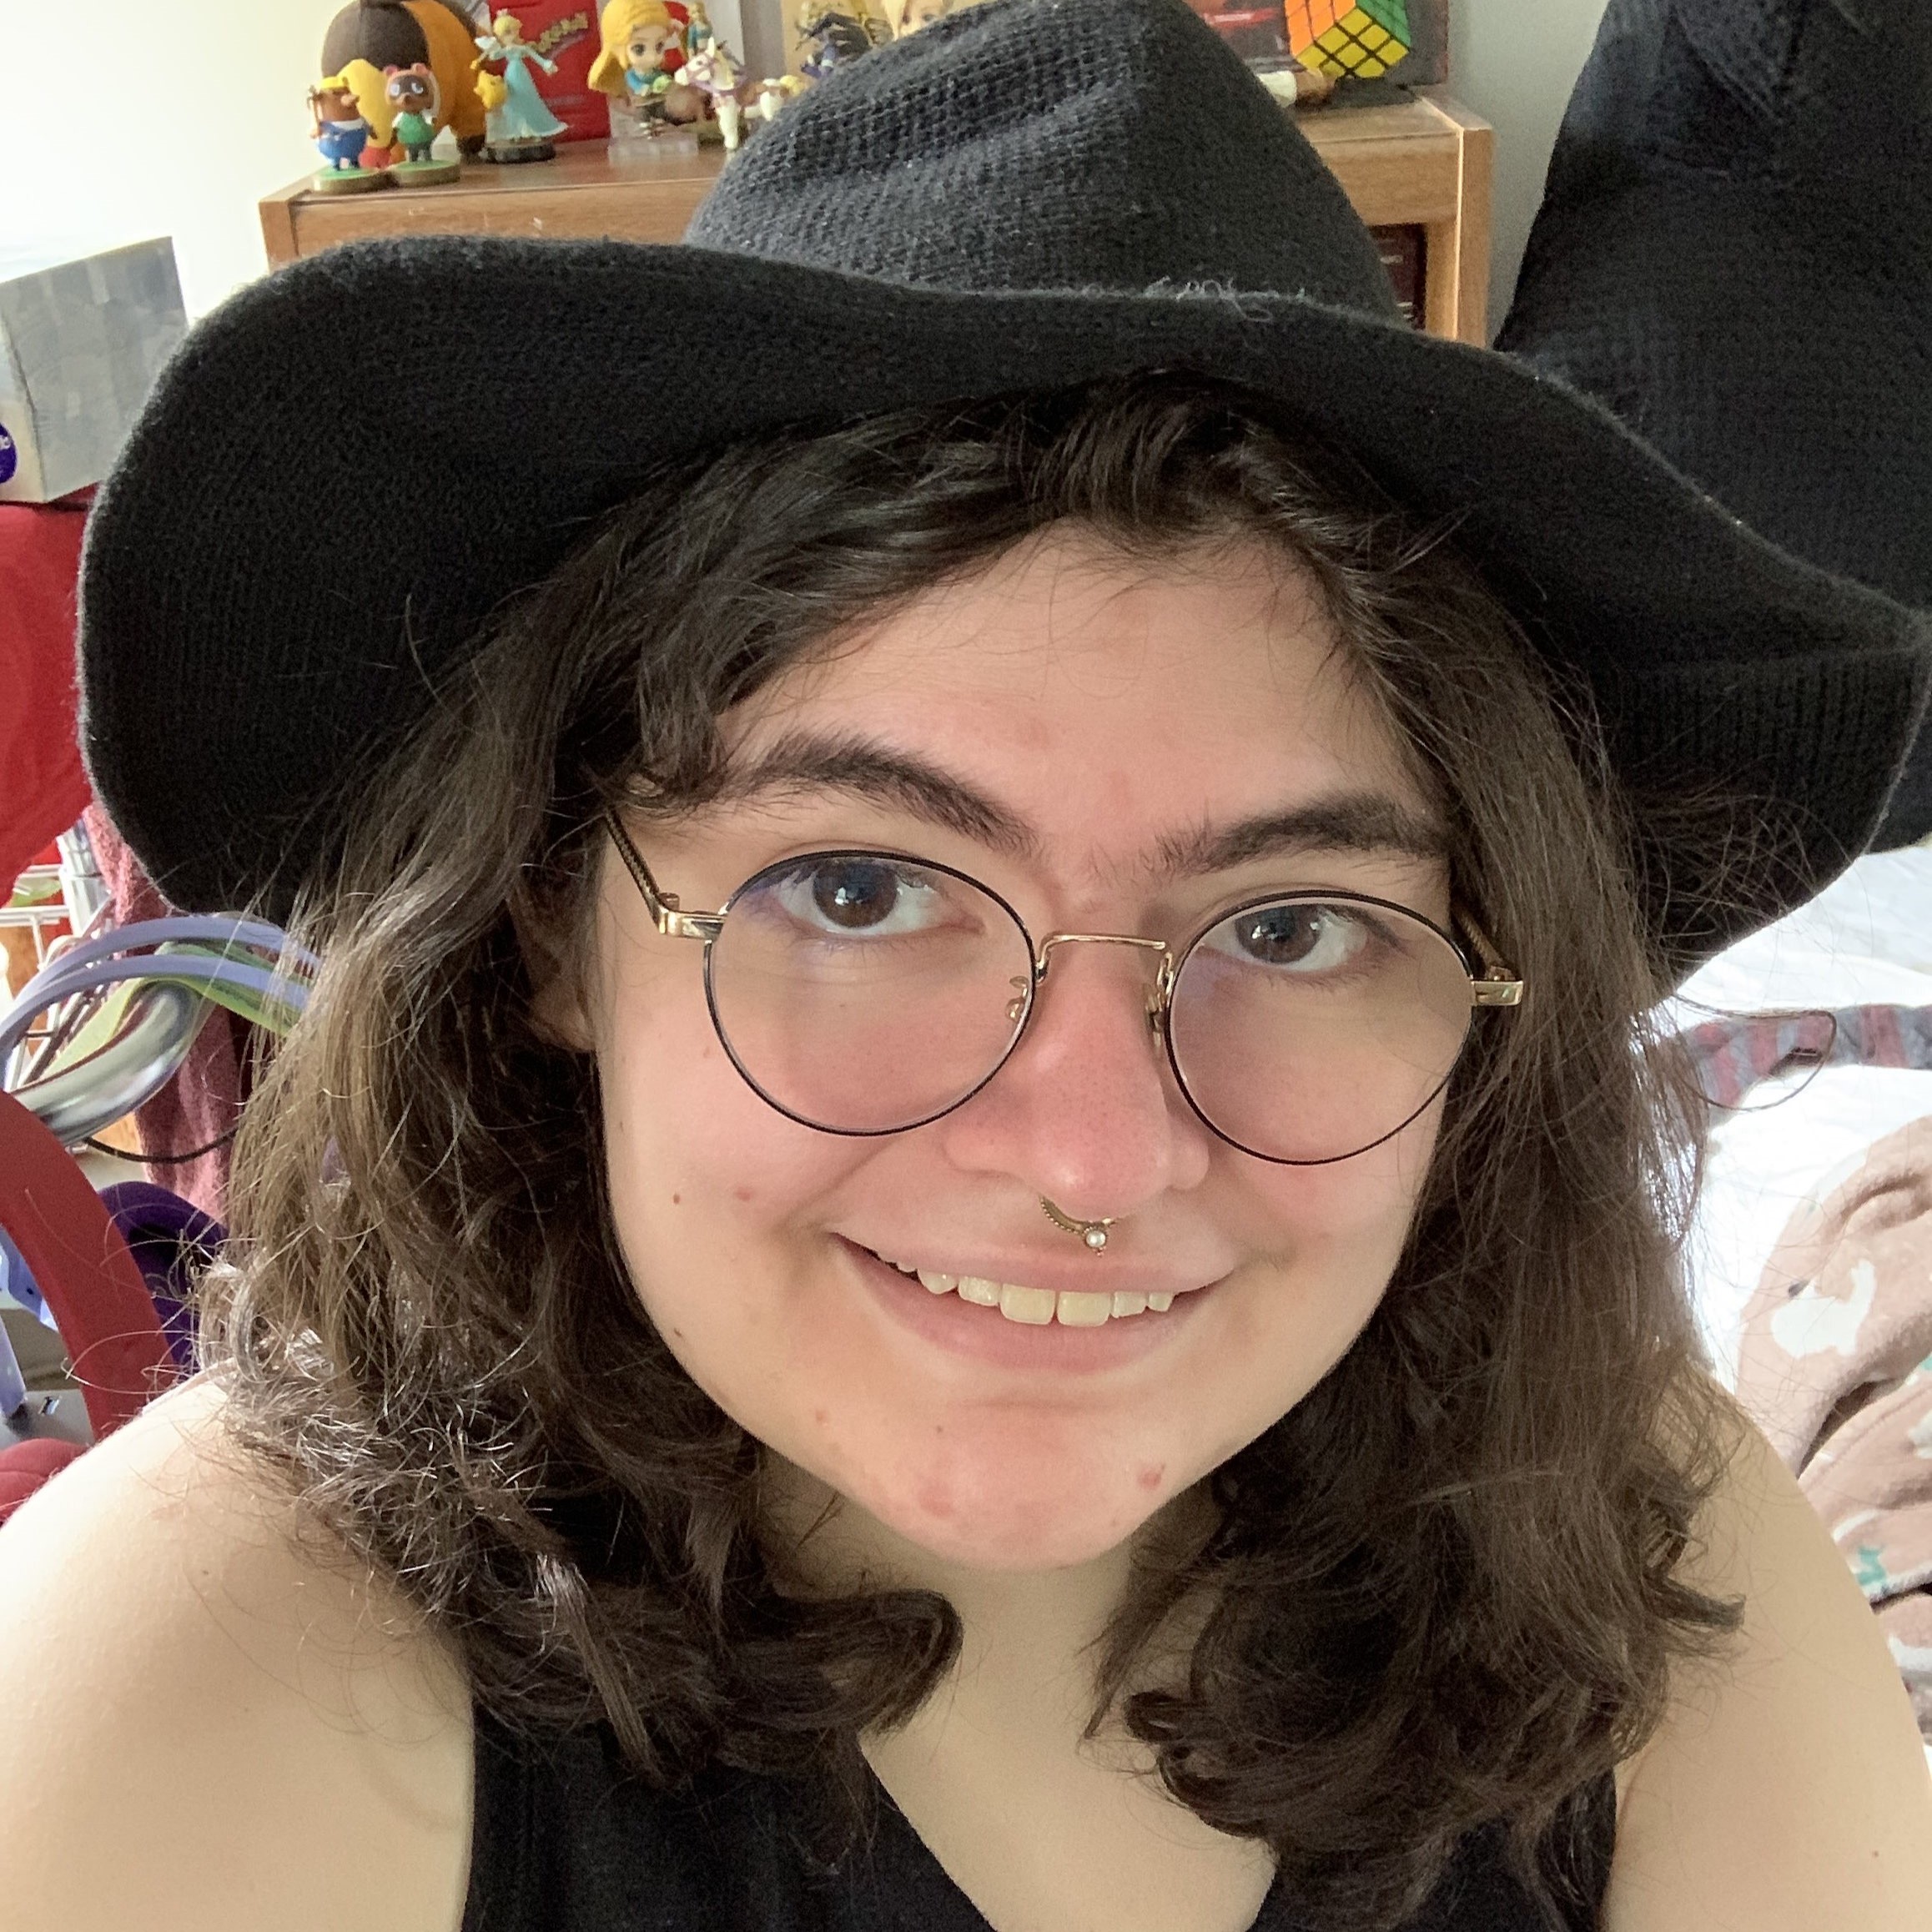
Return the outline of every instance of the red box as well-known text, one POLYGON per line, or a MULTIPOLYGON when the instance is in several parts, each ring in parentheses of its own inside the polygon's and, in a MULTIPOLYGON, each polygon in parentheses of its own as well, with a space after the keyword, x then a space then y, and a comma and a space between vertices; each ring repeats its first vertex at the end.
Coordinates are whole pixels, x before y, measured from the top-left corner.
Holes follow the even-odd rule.
POLYGON ((1219 31, 1245 60, 1265 60, 1285 58, 1289 53, 1289 44, 1285 0, 1188 0, 1190 6, 1219 31))
POLYGON ((532 63, 529 71, 546 107, 567 126, 563 140, 606 138, 611 128, 606 98, 588 87, 588 74, 600 49, 597 6, 587 0, 503 0, 491 9, 491 13, 511 13, 520 23, 524 40, 557 66, 554 76, 532 63))

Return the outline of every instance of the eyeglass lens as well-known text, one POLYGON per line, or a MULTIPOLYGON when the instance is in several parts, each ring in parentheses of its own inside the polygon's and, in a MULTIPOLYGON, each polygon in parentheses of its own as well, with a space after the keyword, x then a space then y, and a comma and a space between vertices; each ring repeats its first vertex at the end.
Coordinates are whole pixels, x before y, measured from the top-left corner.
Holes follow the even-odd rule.
MULTIPOLYGON (((718 1032, 742 1074, 769 1102, 806 1124, 846 1134, 886 1133, 925 1123, 960 1103, 998 1070, 1026 1020, 1032 984, 1032 945, 1013 910, 985 888, 946 868, 872 853, 818 853, 767 869, 734 893, 707 956, 707 988, 718 1032)), ((1247 906, 1200 934, 1177 973, 1170 1017, 1170 1054, 1176 1076, 1193 1106, 1224 1139, 1268 1160, 1312 1163, 1342 1158, 1393 1134, 1426 1105, 1453 1068, 1471 1023, 1469 979, 1457 950, 1425 920, 1373 902, 1296 897, 1247 906)))

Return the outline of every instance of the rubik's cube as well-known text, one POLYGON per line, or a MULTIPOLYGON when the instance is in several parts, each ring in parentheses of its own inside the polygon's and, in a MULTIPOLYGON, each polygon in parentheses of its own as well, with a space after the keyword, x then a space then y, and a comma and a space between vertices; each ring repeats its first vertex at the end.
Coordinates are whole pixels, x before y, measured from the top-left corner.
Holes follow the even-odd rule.
POLYGON ((1411 43, 1406 0, 1286 0, 1291 51, 1302 63, 1340 78, 1373 78, 1382 75, 1407 57, 1411 43))

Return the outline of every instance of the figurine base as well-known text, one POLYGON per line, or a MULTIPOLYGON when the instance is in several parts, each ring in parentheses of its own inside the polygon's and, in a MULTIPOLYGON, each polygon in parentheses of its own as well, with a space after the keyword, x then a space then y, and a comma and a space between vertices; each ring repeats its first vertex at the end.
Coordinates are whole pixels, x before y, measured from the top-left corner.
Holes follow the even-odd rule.
POLYGON ((548 138, 511 142, 487 142, 483 150, 483 158, 503 165, 549 160, 556 158, 556 143, 548 138))
POLYGON ((398 187, 419 188, 454 182, 460 179, 460 164, 455 160, 426 160, 395 164, 386 169, 387 175, 398 187))
POLYGON ((699 139, 695 128, 658 122, 652 131, 629 130, 621 135, 613 134, 606 152, 613 164, 647 164, 696 153, 699 139))
POLYGON ((357 169, 329 169, 319 171, 312 177, 311 185, 315 192, 328 194, 340 194, 364 193, 389 186, 388 175, 383 170, 357 169))

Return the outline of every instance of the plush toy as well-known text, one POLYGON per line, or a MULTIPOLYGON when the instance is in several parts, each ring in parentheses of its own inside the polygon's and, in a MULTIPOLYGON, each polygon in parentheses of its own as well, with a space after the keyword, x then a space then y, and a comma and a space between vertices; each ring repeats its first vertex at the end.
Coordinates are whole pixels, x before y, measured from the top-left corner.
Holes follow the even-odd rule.
POLYGON ((461 153, 473 155, 483 148, 486 115, 472 70, 474 23, 460 0, 357 0, 336 13, 326 33, 322 52, 323 72, 344 78, 354 93, 376 146, 387 150, 391 142, 395 113, 386 99, 387 70, 426 65, 433 74, 440 103, 433 118, 436 128, 446 124, 454 129, 461 153))

